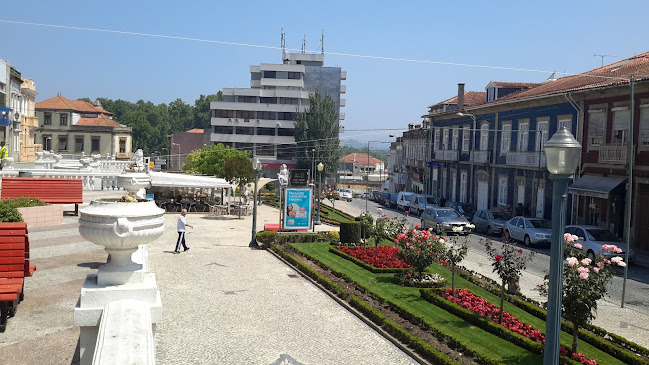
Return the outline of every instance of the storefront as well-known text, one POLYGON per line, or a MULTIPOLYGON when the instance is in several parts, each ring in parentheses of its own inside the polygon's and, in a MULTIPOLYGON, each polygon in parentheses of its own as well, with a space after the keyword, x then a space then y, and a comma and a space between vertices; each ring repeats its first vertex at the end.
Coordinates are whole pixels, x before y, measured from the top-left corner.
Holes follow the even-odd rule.
POLYGON ((603 227, 607 228, 620 237, 623 237, 624 226, 625 195, 626 197, 625 184, 626 178, 619 176, 608 176, 584 175, 569 187, 568 193, 573 194, 578 196, 576 223, 581 224, 603 227))

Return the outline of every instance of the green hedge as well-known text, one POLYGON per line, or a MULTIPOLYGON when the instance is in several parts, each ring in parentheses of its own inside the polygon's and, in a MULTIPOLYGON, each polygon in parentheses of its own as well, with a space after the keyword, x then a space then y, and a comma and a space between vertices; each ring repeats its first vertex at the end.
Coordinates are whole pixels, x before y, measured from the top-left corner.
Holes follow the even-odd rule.
POLYGON ((340 239, 341 243, 359 243, 361 240, 360 233, 361 235, 361 224, 358 222, 341 222, 340 227, 340 239))
POLYGON ((321 234, 317 233, 283 233, 278 235, 277 241, 281 244, 292 243, 304 243, 321 242, 325 242, 329 241, 329 237, 325 237, 321 234))
POLYGON ((271 248, 285 259, 298 268, 301 272, 315 280, 326 288, 344 299, 350 298, 349 303, 365 315, 376 324, 384 328, 387 332, 412 348, 418 353, 433 363, 444 365, 458 363, 441 352, 423 341, 419 338, 412 335, 396 323, 390 321, 379 312, 357 297, 349 294, 345 289, 337 285, 318 273, 314 271, 286 252, 276 245, 271 248))
POLYGON ((366 263, 365 262, 354 257, 339 250, 335 247, 330 247, 328 252, 330 252, 350 261, 351 261, 369 271, 375 273, 397 273, 404 272, 408 270, 407 268, 378 268, 366 263))
POLYGON ((23 218, 17 208, 27 207, 44 206, 48 204, 36 198, 26 197, 21 197, 13 199, 6 199, 0 200, 0 222, 23 222, 23 218))
MULTIPOLYGON (((646 356, 649 355, 649 350, 641 346, 598 327, 587 325, 584 330, 580 328, 578 338, 583 341, 629 364, 634 365, 649 364, 649 361, 635 354, 624 349, 625 348, 634 351, 646 356), (610 336, 613 340, 613 344, 602 337, 610 336), (589 333, 586 329, 595 333, 596 334, 589 333), (623 348, 617 347, 622 346, 623 348)), ((540 319, 546 320, 547 314, 545 310, 536 305, 512 295, 505 294, 505 300, 522 309, 540 319)), ((460 276, 477 285, 481 285, 485 289, 496 295, 500 295, 500 289, 493 286, 486 289, 473 275, 461 271, 460 276)), ((561 324, 561 330, 572 334, 572 324, 562 319, 561 324)), ((493 282, 492 285, 498 285, 493 282)), ((571 349, 571 346, 566 347, 571 349)))

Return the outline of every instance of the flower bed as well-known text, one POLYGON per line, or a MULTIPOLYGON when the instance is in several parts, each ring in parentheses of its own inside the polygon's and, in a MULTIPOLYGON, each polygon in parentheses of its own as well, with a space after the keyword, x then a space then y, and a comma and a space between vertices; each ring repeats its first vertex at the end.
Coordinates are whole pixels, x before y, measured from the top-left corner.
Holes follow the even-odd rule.
POLYGON ((399 249, 392 246, 378 246, 378 255, 377 252, 377 248, 361 246, 357 247, 350 247, 338 246, 336 249, 370 265, 377 268, 409 268, 410 266, 401 259, 398 258, 399 249))
MULTIPOLYGON (((451 288, 444 291, 440 290, 436 294, 449 301, 455 303, 484 318, 497 322, 500 312, 499 308, 495 305, 465 289, 458 290, 453 297, 451 288)), ((501 326, 541 344, 545 343, 545 338, 541 331, 534 328, 530 325, 525 324, 517 318, 503 310, 503 317, 501 326)), ((582 353, 573 353, 571 358, 583 364, 592 365, 598 364, 595 360, 587 359, 582 353)), ((569 356, 569 352, 564 346, 560 346, 560 355, 569 356)))
POLYGON ((447 285, 447 281, 437 273, 433 274, 424 273, 421 277, 420 275, 416 273, 414 274, 407 272, 405 273, 396 273, 393 279, 393 283, 400 285, 413 287, 424 288, 440 288, 447 285))

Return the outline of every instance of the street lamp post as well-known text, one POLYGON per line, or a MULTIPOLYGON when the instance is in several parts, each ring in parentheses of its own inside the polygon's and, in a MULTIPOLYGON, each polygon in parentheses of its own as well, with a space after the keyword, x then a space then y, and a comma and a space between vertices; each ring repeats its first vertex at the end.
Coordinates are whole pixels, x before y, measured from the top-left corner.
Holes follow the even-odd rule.
POLYGON ((311 183, 313 184, 315 181, 315 160, 315 148, 313 148, 312 151, 312 161, 311 178, 311 183))
POLYGON ((563 234, 565 230, 566 210, 566 197, 567 187, 580 160, 581 145, 564 126, 545 144, 546 163, 553 185, 552 236, 551 241, 551 253, 549 275, 549 282, 544 354, 544 365, 553 365, 559 363, 559 356, 562 302, 563 260, 564 245, 563 234))
POLYGON ((177 143, 172 143, 172 145, 177 145, 178 147, 178 170, 182 169, 181 168, 181 161, 180 163, 181 157, 181 145, 177 143))
POLYGON ((256 240, 256 231, 257 209, 257 198, 258 190, 257 192, 258 176, 260 171, 262 167, 261 162, 256 157, 253 163, 253 168, 255 171, 254 189, 253 196, 253 209, 252 232, 252 236, 250 244, 249 242, 249 247, 255 249, 260 248, 256 240))
POLYGON ((324 166, 321 161, 317 166, 317 169, 319 173, 318 195, 318 202, 317 219, 314 225, 321 225, 320 215, 321 207, 321 192, 322 178, 322 174, 324 167, 324 166))

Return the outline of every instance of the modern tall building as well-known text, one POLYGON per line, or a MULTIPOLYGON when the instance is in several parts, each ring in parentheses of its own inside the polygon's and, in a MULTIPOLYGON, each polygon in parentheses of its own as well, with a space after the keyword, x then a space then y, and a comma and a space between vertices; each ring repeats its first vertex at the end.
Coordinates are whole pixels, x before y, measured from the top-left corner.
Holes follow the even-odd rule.
POLYGON ((338 120, 344 120, 344 113, 340 113, 340 108, 345 106, 345 100, 340 98, 347 87, 340 82, 346 79, 346 72, 339 67, 324 67, 324 54, 291 53, 283 52, 282 57, 283 64, 270 64, 250 65, 250 88, 226 88, 222 90, 223 102, 211 102, 211 122, 210 141, 215 144, 220 143, 239 150, 251 151, 253 156, 261 160, 265 168, 279 168, 283 163, 292 168, 296 165, 295 152, 294 123, 297 111, 305 111, 309 106, 309 93, 318 91, 323 95, 329 95, 334 101, 340 116, 338 120))

